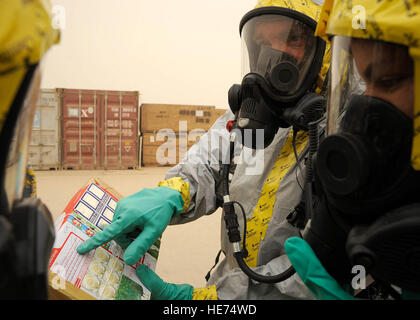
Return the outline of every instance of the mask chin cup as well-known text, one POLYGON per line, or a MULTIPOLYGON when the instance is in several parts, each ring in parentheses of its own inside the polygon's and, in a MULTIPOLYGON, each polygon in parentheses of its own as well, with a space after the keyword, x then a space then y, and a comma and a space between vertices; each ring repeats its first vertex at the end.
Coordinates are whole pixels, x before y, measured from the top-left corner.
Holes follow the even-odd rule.
POLYGON ((357 190, 362 186, 367 179, 369 172, 370 157, 364 145, 350 135, 333 135, 326 137, 324 141, 320 144, 317 157, 317 166, 318 174, 324 187, 331 193, 342 196, 348 195, 357 190))
POLYGON ((283 94, 289 94, 294 91, 295 91, 298 83, 299 71, 297 67, 293 64, 289 62, 281 62, 272 69, 269 78, 270 84, 277 90, 283 94))
POLYGON ((416 203, 392 211, 378 219, 371 226, 356 226, 350 232, 347 239, 346 250, 349 258, 353 265, 361 265, 365 267, 367 273, 371 274, 374 278, 389 284, 393 284, 407 290, 420 293, 420 204, 416 203))

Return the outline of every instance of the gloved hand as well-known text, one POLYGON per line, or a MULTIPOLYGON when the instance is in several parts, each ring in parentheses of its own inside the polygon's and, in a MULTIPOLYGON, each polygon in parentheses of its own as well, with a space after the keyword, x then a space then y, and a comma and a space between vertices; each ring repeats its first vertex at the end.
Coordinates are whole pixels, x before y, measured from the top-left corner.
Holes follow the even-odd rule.
POLYGON ((192 297, 194 289, 192 285, 186 284, 174 284, 165 282, 154 272, 150 268, 142 264, 137 267, 136 271, 139 278, 145 286, 151 293, 151 300, 192 300, 192 297))
POLYGON ((286 241, 284 246, 288 257, 296 271, 304 283, 311 291, 316 298, 320 300, 353 300, 355 298, 345 291, 342 288, 328 273, 324 268, 312 249, 306 241, 298 237, 291 237, 286 241))
POLYGON ((130 265, 135 264, 161 235, 169 223, 171 218, 181 213, 183 209, 184 201, 179 191, 164 186, 160 186, 153 189, 146 188, 134 194, 120 200, 117 204, 113 219, 111 224, 78 246, 77 251, 80 254, 84 254, 93 249, 113 239, 122 247, 126 249, 123 257, 125 262, 130 265), (128 235, 137 229, 142 230, 138 236, 133 241, 128 235))

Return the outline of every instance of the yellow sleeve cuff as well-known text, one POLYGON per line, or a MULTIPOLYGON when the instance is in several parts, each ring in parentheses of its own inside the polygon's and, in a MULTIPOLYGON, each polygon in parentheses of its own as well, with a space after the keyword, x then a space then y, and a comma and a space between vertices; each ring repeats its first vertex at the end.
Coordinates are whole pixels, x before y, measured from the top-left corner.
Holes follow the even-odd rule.
POLYGON ((192 295, 192 300, 218 300, 217 294, 216 287, 215 285, 211 285, 213 286, 202 288, 194 288, 192 295))
POLYGON ((183 214, 187 209, 189 206, 190 202, 189 183, 182 180, 183 179, 179 177, 175 177, 167 180, 161 181, 158 184, 158 186, 163 186, 176 190, 180 192, 183 200, 184 200, 183 210, 183 214))
POLYGON ((27 196, 33 197, 37 197, 37 188, 35 172, 32 170, 28 169, 27 168, 24 182, 25 186, 25 189, 30 190, 30 194, 27 196))

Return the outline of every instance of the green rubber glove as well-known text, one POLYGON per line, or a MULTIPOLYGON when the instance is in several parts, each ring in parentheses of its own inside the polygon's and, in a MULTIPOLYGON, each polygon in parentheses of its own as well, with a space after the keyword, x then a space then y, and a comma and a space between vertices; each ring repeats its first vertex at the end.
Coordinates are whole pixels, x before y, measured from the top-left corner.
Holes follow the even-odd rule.
POLYGON ((147 289, 151 292, 151 300, 192 300, 192 294, 194 289, 192 285, 186 284, 174 284, 165 282, 154 272, 150 268, 145 265, 139 265, 136 270, 137 274, 139 278, 147 289))
POLYGON ((153 189, 146 188, 134 194, 120 200, 117 204, 112 223, 101 231, 94 234, 94 236, 80 244, 77 249, 78 254, 84 254, 93 249, 101 245, 114 239, 120 246, 126 249, 123 257, 125 262, 130 265, 135 264, 161 235, 169 223, 170 219, 182 212, 184 202, 179 191, 166 187, 161 186, 153 189), (134 240, 130 237, 130 233, 138 229, 142 230, 134 240))
POLYGON ((316 298, 320 300, 354 300, 355 298, 345 291, 342 288, 328 273, 324 268, 312 249, 306 241, 298 237, 290 237, 285 243, 285 249, 288 257, 296 271, 304 283, 311 291, 316 298))

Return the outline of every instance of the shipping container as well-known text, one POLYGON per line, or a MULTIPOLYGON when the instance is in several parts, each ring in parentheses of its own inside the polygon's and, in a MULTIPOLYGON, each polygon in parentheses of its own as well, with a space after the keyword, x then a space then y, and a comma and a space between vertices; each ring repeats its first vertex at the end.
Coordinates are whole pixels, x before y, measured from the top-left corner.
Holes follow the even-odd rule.
POLYGON ((30 144, 28 150, 28 164, 31 169, 36 170, 56 170, 60 169, 61 162, 60 155, 60 151, 59 100, 55 89, 41 89, 34 117, 32 128, 30 144))
POLYGON ((81 90, 77 89, 58 89, 61 109, 62 169, 133 169, 139 167, 139 93, 135 91, 81 90))

